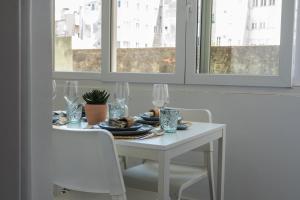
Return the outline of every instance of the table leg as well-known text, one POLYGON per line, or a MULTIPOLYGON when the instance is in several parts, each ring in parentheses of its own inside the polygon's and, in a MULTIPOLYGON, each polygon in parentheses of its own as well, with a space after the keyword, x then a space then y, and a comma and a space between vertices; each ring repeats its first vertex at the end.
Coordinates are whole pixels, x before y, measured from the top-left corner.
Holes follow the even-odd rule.
POLYGON ((167 155, 166 152, 160 152, 159 155, 158 161, 159 165, 159 169, 158 186, 158 199, 161 200, 168 200, 170 199, 169 194, 169 188, 170 176, 169 172, 170 164, 170 159, 167 155))
POLYGON ((223 129, 223 133, 222 138, 219 138, 218 141, 218 165, 217 182, 217 200, 224 200, 224 182, 225 164, 225 145, 226 131, 227 130, 223 129))

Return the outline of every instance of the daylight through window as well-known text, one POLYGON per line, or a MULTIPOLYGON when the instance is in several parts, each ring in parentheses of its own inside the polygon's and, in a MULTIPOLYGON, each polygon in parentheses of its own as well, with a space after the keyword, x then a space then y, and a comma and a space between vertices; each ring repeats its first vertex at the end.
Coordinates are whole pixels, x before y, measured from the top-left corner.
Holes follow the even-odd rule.
POLYGON ((59 0, 55 0, 55 62, 54 71, 71 72, 100 72, 101 60, 101 15, 102 11, 101 0, 59 0))

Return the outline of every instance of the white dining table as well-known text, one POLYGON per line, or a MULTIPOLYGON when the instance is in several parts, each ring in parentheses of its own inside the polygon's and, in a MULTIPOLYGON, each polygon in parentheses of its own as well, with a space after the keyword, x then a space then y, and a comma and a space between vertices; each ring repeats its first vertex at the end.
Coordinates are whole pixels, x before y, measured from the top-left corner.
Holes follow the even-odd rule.
MULTIPOLYGON (((217 181, 216 200, 224 200, 224 183, 225 161, 225 148, 226 128, 226 124, 192 122, 192 125, 186 130, 177 131, 176 133, 170 133, 159 136, 141 140, 142 139, 116 139, 115 142, 117 149, 119 155, 144 159, 156 160, 159 164, 158 197, 159 200, 169 200, 169 187, 170 175, 169 170, 171 159, 213 141, 218 141, 218 160, 217 181)), ((82 122, 83 123, 75 125, 53 126, 56 129, 86 129, 88 132, 96 129, 88 129, 86 123, 82 122)))

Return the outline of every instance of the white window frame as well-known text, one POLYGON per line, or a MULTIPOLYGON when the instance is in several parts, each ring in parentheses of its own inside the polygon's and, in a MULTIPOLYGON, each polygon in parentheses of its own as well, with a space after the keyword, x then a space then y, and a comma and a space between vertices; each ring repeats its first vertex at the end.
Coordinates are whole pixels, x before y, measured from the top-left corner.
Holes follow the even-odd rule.
POLYGON ((101 80, 106 81, 127 81, 132 82, 155 83, 167 83, 184 84, 185 60, 185 39, 186 10, 186 6, 185 1, 177 0, 176 19, 176 64, 175 73, 141 73, 111 72, 111 69, 115 64, 113 52, 114 46, 115 45, 113 41, 116 39, 116 30, 115 32, 113 24, 116 24, 116 0, 109 1, 107 0, 103 0, 102 4, 103 8, 102 37, 102 56, 102 76, 101 80), (111 9, 104 9, 109 8, 111 9))
MULTIPOLYGON (((55 42, 54 44, 55 38, 55 0, 51 0, 50 2, 51 12, 52 34, 52 42, 53 40, 52 47, 52 61, 53 65, 52 68, 53 72, 52 73, 52 77, 53 79, 64 80, 101 80, 101 75, 100 71, 98 72, 82 72, 62 71, 55 71, 55 56, 54 58, 55 52, 55 42)), ((101 48, 102 50, 102 45, 101 48)), ((104 1, 106 0, 102 0, 104 1)))
MULTIPOLYGON (((280 51, 279 60, 279 76, 238 75, 222 74, 223 75, 209 74, 196 74, 196 54, 197 16, 197 0, 190 0, 193 10, 189 17, 187 25, 187 33, 186 72, 185 76, 186 84, 218 85, 247 86, 259 86, 282 87, 292 87, 292 70, 293 66, 295 41, 294 35, 296 28, 295 22, 296 14, 295 10, 296 0, 287 0, 282 3, 281 26, 280 51)), ((201 65, 208 66, 209 52, 209 48, 207 48, 210 42, 210 33, 206 30, 210 30, 210 20, 202 20, 202 27, 201 42, 202 49, 206 49, 205 53, 206 53, 205 59, 201 60, 201 65)), ((203 0, 202 2, 211 2, 211 0, 207 1, 203 0)), ((205 6, 212 6, 210 5, 202 5, 205 6)))
MULTIPOLYGON (((294 63, 295 31, 296 30, 295 19, 296 15, 295 6, 297 0, 287 0, 282 2, 281 27, 281 35, 279 72, 278 76, 237 75, 224 74, 220 75, 210 74, 196 74, 196 64, 197 16, 197 4, 198 0, 177 0, 177 6, 176 60, 176 73, 125 73, 111 72, 112 60, 112 51, 113 45, 111 37, 116 37, 116 32, 113 33, 111 23, 117 18, 112 16, 112 9, 117 6, 117 0, 114 0, 114 6, 111 0, 102 0, 102 54, 101 73, 93 72, 53 72, 53 78, 58 79, 98 80, 103 81, 122 81, 148 83, 163 83, 186 84, 217 85, 248 86, 292 87, 292 68, 294 63)), ((206 59, 201 59, 201 66, 209 64, 209 52, 210 48, 204 48, 209 45, 210 29, 210 17, 202 20, 201 47, 206 51, 201 52, 206 59)), ((209 3, 213 0, 200 0, 207 7, 206 11, 206 16, 211 16, 209 12, 209 3)))

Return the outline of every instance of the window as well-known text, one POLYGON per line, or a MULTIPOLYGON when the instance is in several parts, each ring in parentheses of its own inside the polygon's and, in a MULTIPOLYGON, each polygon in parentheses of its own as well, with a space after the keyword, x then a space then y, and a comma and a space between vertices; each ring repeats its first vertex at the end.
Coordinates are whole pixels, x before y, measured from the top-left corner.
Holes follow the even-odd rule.
POLYGON ((259 6, 258 5, 258 0, 253 0, 252 2, 252 6, 255 7, 259 6))
POLYGON ((54 48, 55 53, 54 66, 54 70, 57 72, 100 72, 101 66, 101 0, 85 1, 55 0, 55 41, 54 48))
MULTIPOLYGON (((215 23, 211 25, 212 29, 210 35, 211 44, 210 45, 210 57, 209 64, 203 68, 199 67, 199 73, 224 74, 269 75, 278 75, 279 65, 279 57, 281 18, 281 10, 266 9, 264 12, 257 12, 249 7, 243 1, 239 1, 234 4, 235 5, 228 3, 233 0, 215 0, 213 7, 213 12, 216 17, 215 23), (264 23, 251 22, 251 29, 245 28, 248 23, 257 19, 264 19, 268 20, 274 24, 274 29, 264 32, 259 30, 264 27, 264 23), (222 35, 219 46, 213 45, 216 43, 218 35, 222 35)), ((262 0, 263 5, 266 1, 262 0)))
MULTIPOLYGON (((258 28, 263 29, 267 28, 266 27, 266 23, 264 22, 260 22, 260 27, 258 28)), ((267 40, 266 43, 268 43, 267 40)))
POLYGON ((138 23, 136 23, 136 29, 138 30, 140 28, 140 24, 138 23))
POLYGON ((183 83, 184 79, 184 49, 177 51, 178 44, 184 48, 184 40, 178 40, 179 37, 183 38, 185 31, 184 27, 185 21, 184 17, 178 19, 178 7, 185 8, 185 2, 174 0, 148 0, 150 1, 134 0, 135 7, 124 8, 120 9, 114 5, 114 1, 112 1, 112 22, 110 28, 113 32, 113 36, 110 44, 110 48, 108 53, 110 58, 110 68, 106 68, 104 79, 128 79, 133 80, 129 77, 148 82, 168 82, 183 83), (128 41, 132 46, 122 46, 118 49, 117 42, 128 41), (125 20, 135 24, 134 28, 126 25, 125 20), (141 10, 137 11, 137 6, 141 10), (120 29, 115 28, 120 25, 120 29), (179 31, 178 26, 181 27, 179 31), (153 32, 148 30, 154 30, 153 32))
POLYGON ((269 0, 269 4, 270 6, 275 5, 275 0, 269 0))
POLYGON ((55 0, 55 72, 81 72, 77 75, 88 73, 87 79, 93 72, 102 80, 106 81, 123 80, 141 82, 158 82, 200 84, 243 85, 286 86, 290 85, 293 56, 295 0, 277 0, 275 6, 275 0, 185 0, 132 0, 130 6, 128 0, 121 1, 117 0, 108 1, 94 0, 55 0))
POLYGON ((267 0, 261 0, 261 6, 266 6, 267 0))
MULTIPOLYGON (((125 40, 136 45, 129 48, 124 49, 118 48, 112 50, 116 60, 115 66, 112 66, 112 72, 142 72, 171 73, 175 72, 176 58, 176 0, 163 1, 157 0, 152 0, 146 3, 152 3, 152 10, 147 13, 134 12, 131 8, 121 12, 118 8, 115 14, 118 25, 122 26, 117 31, 117 40, 121 41, 125 40), (123 20, 136 21, 136 29, 132 29, 123 24, 123 20), (154 33, 149 31, 138 23, 140 22, 154 28, 154 33), (139 45, 144 43, 151 44, 146 48, 139 45), (169 30, 162 28, 167 25, 172 28, 169 30)), ((140 7, 140 3, 136 3, 138 9, 140 7)))
MULTIPOLYGON (((212 3, 205 1, 198 1, 198 27, 193 29, 193 24, 189 24, 188 29, 195 31, 197 36, 195 40, 190 40, 187 49, 187 55, 188 66, 194 66, 195 69, 187 67, 187 73, 186 77, 187 83, 217 84, 236 85, 269 85, 274 86, 283 85, 290 86, 293 48, 293 26, 294 14, 288 13, 295 9, 294 2, 284 1, 284 3, 275 7, 266 7, 268 1, 262 0, 260 2, 262 7, 256 10, 256 1, 236 0, 213 0, 212 3), (193 50, 194 43, 196 43, 196 50, 193 50), (280 23, 287 22, 291 19, 290 23, 280 23), (287 55, 286 51, 291 53, 287 55), (265 27, 268 23, 268 28, 265 27)), ((191 34, 186 37, 193 37, 191 34)))

